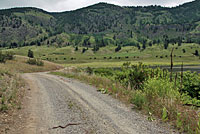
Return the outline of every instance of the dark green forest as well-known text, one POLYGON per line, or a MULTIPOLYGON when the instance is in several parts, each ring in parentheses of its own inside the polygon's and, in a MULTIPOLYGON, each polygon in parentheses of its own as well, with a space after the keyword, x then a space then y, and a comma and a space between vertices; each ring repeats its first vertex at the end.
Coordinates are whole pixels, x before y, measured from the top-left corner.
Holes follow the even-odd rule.
POLYGON ((112 44, 118 46, 135 46, 145 48, 147 44, 149 46, 156 44, 163 44, 166 49, 169 43, 175 44, 176 43, 196 43, 200 44, 200 0, 195 0, 195 1, 171 8, 158 6, 136 7, 123 7, 105 3, 100 3, 76 10, 57 13, 53 13, 47 12, 41 9, 33 8, 17 8, 0 10, 0 47, 5 47, 12 48, 24 46, 39 45, 37 46, 44 45, 69 46, 69 45, 78 46, 93 47, 94 50, 98 50, 99 47, 101 47, 112 44))

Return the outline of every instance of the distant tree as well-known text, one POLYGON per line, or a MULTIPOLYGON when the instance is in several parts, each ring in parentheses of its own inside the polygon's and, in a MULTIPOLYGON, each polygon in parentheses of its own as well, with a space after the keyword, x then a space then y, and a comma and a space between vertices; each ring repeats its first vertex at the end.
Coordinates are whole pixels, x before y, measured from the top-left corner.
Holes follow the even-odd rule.
POLYGON ((40 41, 37 41, 37 46, 41 46, 41 45, 40 41))
POLYGON ((154 38, 153 43, 154 44, 158 43, 157 42, 154 38))
POLYGON ((138 42, 137 47, 139 51, 141 47, 140 46, 138 42))
POLYGON ((179 40, 178 42, 178 46, 181 46, 182 44, 182 40, 179 40))
POLYGON ((113 39, 114 40, 116 40, 116 36, 114 34, 113 39))
POLYGON ((121 46, 119 44, 117 48, 115 48, 115 52, 117 52, 121 50, 121 46))
POLYGON ((183 53, 185 53, 187 51, 184 49, 182 49, 183 53))
POLYGON ((133 32, 131 31, 130 39, 131 38, 133 38, 133 32))
POLYGON ((195 51, 194 55, 197 56, 199 56, 199 54, 198 50, 195 50, 195 51))
POLYGON ((145 49, 146 49, 146 43, 143 42, 142 48, 145 49))
POLYGON ((84 53, 88 50, 85 48, 84 48, 82 49, 82 53, 84 53))
POLYGON ((99 47, 95 45, 92 50, 94 51, 92 52, 95 52, 99 50, 99 47))
POLYGON ((84 46, 86 47, 87 45, 87 40, 84 40, 83 45, 84 46))
POLYGON ((74 51, 78 51, 78 46, 76 46, 74 51))
POLYGON ((167 49, 169 45, 169 40, 167 39, 165 39, 164 44, 164 49, 167 49))
POLYGON ((150 40, 149 45, 150 46, 152 46, 152 42, 150 40))
POLYGON ((28 57, 30 58, 34 58, 34 56, 33 51, 29 49, 28 52, 28 57))

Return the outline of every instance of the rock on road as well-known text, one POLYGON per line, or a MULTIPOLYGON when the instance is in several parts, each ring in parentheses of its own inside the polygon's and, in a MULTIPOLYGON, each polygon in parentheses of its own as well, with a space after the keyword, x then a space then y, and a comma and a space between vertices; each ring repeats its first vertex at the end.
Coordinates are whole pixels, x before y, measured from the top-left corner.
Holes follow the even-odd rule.
POLYGON ((146 134, 173 133, 172 130, 162 126, 155 122, 149 122, 147 118, 136 112, 119 101, 115 99, 108 95, 102 94, 99 91, 98 93, 96 88, 77 81, 72 79, 56 76, 45 73, 34 73, 30 74, 24 74, 23 76, 30 86, 30 90, 27 102, 26 111, 28 113, 28 117, 26 119, 26 124, 23 130, 23 134, 146 134), (69 123, 73 123, 75 125, 70 125, 64 129, 60 128, 51 129, 54 127, 68 125, 69 123))

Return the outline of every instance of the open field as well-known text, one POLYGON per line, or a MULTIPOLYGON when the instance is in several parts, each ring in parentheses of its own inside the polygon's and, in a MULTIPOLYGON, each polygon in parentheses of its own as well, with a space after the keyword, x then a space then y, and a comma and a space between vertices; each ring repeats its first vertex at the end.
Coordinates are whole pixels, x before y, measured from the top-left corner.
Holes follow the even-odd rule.
POLYGON ((180 65, 183 61, 185 66, 186 65, 196 65, 200 63, 200 60, 198 56, 194 56, 193 54, 196 50, 200 51, 200 46, 197 44, 183 44, 182 46, 174 45, 170 45, 168 49, 164 49, 160 46, 162 45, 157 45, 150 47, 148 47, 144 50, 139 50, 135 47, 131 46, 126 47, 122 47, 122 48, 119 52, 115 52, 115 50, 116 46, 108 46, 100 48, 100 50, 94 53, 90 47, 85 53, 82 53, 82 49, 85 47, 78 47, 78 51, 75 51, 75 48, 71 46, 63 47, 59 48, 55 47, 39 46, 31 46, 13 49, 10 49, 10 51, 14 51, 15 54, 20 55, 26 56, 29 49, 31 49, 34 53, 35 57, 42 58, 40 59, 51 61, 57 63, 63 64, 66 66, 70 66, 83 67, 87 66, 98 67, 117 67, 122 65, 124 61, 129 61, 133 63, 143 62, 144 63, 150 65, 169 65, 170 63, 170 55, 172 47, 174 47, 174 64, 176 65, 180 65), (183 53, 183 48, 185 51, 185 53, 183 53))

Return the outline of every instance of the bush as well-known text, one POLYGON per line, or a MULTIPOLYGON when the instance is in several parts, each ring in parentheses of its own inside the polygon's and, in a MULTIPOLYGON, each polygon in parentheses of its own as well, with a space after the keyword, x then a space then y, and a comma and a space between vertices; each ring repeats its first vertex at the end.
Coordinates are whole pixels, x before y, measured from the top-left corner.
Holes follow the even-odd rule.
POLYGON ((13 60, 14 58, 14 54, 13 53, 8 51, 4 54, 0 51, 0 63, 5 63, 7 59, 8 60, 13 60))
POLYGON ((5 63, 6 62, 6 58, 4 54, 0 51, 0 63, 5 63))
POLYGON ((136 107, 140 110, 144 107, 147 102, 147 100, 143 92, 139 90, 138 90, 132 95, 131 102, 132 104, 136 105, 136 107))
POLYGON ((152 79, 147 80, 144 84, 144 93, 151 98, 154 97, 160 97, 164 99, 165 98, 167 99, 172 98, 170 99, 180 96, 180 94, 177 88, 174 87, 174 83, 170 82, 168 79, 154 78, 152 79))
POLYGON ((32 50, 29 49, 28 52, 28 57, 30 58, 34 58, 34 54, 32 50))
POLYGON ((8 50, 5 54, 6 59, 9 60, 13 60, 14 58, 14 53, 9 51, 8 50))
POLYGON ((115 80, 119 81, 123 86, 127 88, 130 87, 132 89, 142 89, 143 83, 148 77, 147 78, 148 72, 147 73, 148 69, 145 65, 144 66, 141 62, 139 65, 133 65, 131 66, 129 62, 125 63, 124 64, 122 67, 122 70, 121 71, 116 73, 115 80))
POLYGON ((196 99, 200 100, 200 74, 194 73, 192 73, 188 71, 189 72, 184 72, 183 75, 183 86, 181 90, 182 93, 185 93, 192 97, 192 98, 196 98, 196 99))
POLYGON ((92 75, 93 73, 93 69, 90 67, 88 67, 87 66, 86 71, 89 75, 92 75))
POLYGON ((119 44, 117 48, 115 48, 115 52, 117 52, 121 50, 121 46, 119 44))
POLYGON ((44 64, 44 62, 42 60, 34 58, 35 59, 31 59, 31 58, 27 60, 27 63, 31 65, 43 66, 44 64))

